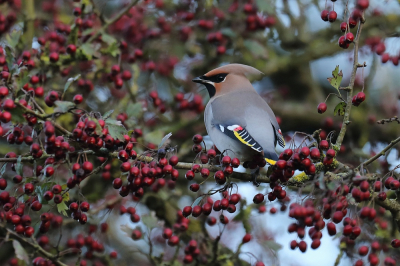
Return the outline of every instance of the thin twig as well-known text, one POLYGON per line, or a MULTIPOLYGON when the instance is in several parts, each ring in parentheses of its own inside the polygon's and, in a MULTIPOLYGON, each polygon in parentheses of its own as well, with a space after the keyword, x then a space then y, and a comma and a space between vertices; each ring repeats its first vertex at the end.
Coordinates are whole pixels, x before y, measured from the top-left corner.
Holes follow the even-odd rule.
POLYGON ((117 21, 124 15, 134 6, 140 1, 138 0, 134 0, 124 9, 121 11, 115 16, 104 24, 102 28, 94 33, 88 40, 87 43, 91 43, 111 25, 117 21))
POLYGON ((390 142, 391 143, 387 146, 381 151, 369 159, 358 166, 357 169, 359 169, 361 167, 367 166, 379 158, 379 157, 384 156, 387 151, 388 151, 398 143, 400 142, 400 137, 398 137, 398 138, 390 142))
POLYGON ((51 253, 45 250, 39 245, 31 242, 26 238, 22 236, 19 235, 11 230, 0 225, 0 228, 6 230, 7 234, 16 239, 20 242, 31 247, 32 248, 42 256, 52 261, 55 265, 60 266, 67 266, 69 265, 65 264, 58 259, 58 255, 54 255, 51 253))
POLYGON ((394 116, 394 117, 386 119, 384 119, 377 121, 377 124, 382 124, 394 122, 394 121, 398 123, 399 125, 400 123, 400 121, 398 117, 396 116, 394 116))

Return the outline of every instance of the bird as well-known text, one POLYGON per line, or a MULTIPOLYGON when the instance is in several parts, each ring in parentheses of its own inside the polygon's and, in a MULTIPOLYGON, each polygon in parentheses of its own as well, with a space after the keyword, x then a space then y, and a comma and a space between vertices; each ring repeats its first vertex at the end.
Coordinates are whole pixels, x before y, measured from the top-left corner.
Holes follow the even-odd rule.
POLYGON ((275 165, 279 157, 275 149, 283 149, 286 144, 279 125, 273 111, 267 103, 256 91, 249 80, 247 76, 262 75, 263 73, 255 68, 247 65, 239 64, 228 64, 212 70, 201 76, 194 78, 192 81, 196 83, 203 84, 207 89, 210 99, 205 108, 204 115, 204 121, 207 133, 218 150, 229 156, 238 158, 244 164, 251 165, 251 162, 257 162, 257 158, 261 158, 262 162, 258 159, 257 168, 265 166, 266 164, 275 165))

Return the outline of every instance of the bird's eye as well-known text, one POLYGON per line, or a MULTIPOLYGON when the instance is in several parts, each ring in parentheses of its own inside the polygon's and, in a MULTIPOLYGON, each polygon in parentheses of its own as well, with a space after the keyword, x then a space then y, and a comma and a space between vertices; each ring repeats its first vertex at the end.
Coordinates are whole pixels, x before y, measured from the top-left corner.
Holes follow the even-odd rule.
POLYGON ((225 75, 218 75, 217 79, 218 79, 219 82, 221 82, 225 79, 225 75))

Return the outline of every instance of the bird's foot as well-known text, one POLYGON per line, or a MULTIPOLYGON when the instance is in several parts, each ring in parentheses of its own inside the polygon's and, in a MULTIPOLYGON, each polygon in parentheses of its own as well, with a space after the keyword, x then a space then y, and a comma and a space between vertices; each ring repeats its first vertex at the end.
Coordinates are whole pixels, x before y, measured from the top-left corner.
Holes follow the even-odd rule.
POLYGON ((261 183, 257 181, 257 176, 258 178, 260 170, 258 167, 256 170, 251 173, 252 181, 254 185, 258 187, 260 184, 261 183))

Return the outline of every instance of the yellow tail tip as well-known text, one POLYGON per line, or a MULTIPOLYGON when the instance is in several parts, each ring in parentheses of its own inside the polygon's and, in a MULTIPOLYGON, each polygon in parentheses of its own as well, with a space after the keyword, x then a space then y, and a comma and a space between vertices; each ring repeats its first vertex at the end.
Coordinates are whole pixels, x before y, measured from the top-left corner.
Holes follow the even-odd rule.
POLYGON ((271 165, 275 165, 276 163, 276 161, 266 158, 265 157, 266 162, 271 165))

